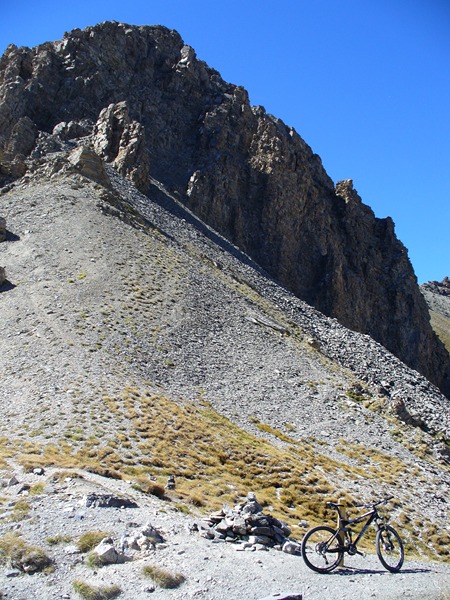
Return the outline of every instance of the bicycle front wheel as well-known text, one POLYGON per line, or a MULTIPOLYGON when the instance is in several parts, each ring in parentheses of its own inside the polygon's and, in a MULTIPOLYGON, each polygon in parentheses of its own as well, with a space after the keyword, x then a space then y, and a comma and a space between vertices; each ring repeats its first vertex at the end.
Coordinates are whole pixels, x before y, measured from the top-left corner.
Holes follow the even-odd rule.
POLYGON ((302 542, 302 555, 305 562, 308 567, 313 570, 320 573, 325 573, 330 572, 338 566, 342 559, 344 552, 336 531, 332 528, 327 526, 318 526, 307 532, 302 542))
POLYGON ((398 572, 402 567, 404 559, 404 548, 400 537, 396 530, 388 524, 377 531, 376 540, 376 549, 379 560, 388 571, 393 572, 398 572))

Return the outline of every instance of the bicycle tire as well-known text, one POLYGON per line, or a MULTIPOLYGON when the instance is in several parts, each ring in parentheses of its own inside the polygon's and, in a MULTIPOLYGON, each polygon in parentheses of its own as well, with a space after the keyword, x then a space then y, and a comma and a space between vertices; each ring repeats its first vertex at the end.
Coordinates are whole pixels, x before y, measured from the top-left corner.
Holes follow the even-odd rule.
POLYGON ((404 559, 404 551, 403 544, 399 535, 393 527, 389 525, 385 525, 378 530, 376 537, 376 549, 379 560, 388 571, 393 572, 398 572, 402 567, 404 559))
POLYGON ((308 531, 303 538, 301 548, 304 561, 309 568, 319 573, 328 573, 335 569, 343 559, 344 552, 337 536, 337 530, 327 526, 318 526, 308 531), (331 563, 328 561, 332 559, 331 563))

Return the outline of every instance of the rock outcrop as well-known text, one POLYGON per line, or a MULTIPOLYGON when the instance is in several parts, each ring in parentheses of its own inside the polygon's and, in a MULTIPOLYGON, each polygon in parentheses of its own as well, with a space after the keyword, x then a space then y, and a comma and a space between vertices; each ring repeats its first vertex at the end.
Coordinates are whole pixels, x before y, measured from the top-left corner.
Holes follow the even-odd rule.
POLYGON ((446 297, 450 297, 450 278, 445 276, 441 282, 435 281, 427 282, 421 286, 422 290, 426 290, 438 295, 446 297))
POLYGON ((450 279, 445 276, 441 282, 436 281, 432 281, 422 284, 420 288, 428 306, 430 314, 432 327, 449 352, 450 352, 450 279))
POLYGON ((449 394, 449 355, 430 327, 428 312, 405 248, 396 237, 391 218, 377 219, 370 208, 363 204, 350 180, 334 185, 326 173, 319 158, 294 130, 266 112, 262 107, 251 107, 244 88, 224 82, 218 73, 197 58, 193 49, 185 45, 178 33, 162 27, 136 27, 110 22, 67 33, 62 40, 32 49, 9 46, 0 61, 0 185, 22 176, 30 165, 42 155, 81 144, 91 146, 102 160, 111 164, 145 193, 155 180, 201 218, 258 262, 269 274, 312 305, 352 329, 370 335, 449 394))

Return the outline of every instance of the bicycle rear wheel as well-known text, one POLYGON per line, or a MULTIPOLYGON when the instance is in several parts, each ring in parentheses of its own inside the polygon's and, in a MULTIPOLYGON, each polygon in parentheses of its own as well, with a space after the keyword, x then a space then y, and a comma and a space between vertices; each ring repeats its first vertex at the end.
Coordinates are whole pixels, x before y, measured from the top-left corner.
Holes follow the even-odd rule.
POLYGON ((337 535, 337 531, 330 527, 326 526, 318 526, 307 532, 302 542, 302 555, 305 562, 308 567, 313 570, 320 573, 325 573, 330 572, 338 566, 343 557, 343 550, 337 535))
POLYGON ((402 567, 404 559, 404 551, 402 542, 400 537, 394 528, 389 525, 386 525, 377 531, 376 540, 376 549, 379 560, 388 571, 393 572, 398 572, 402 567))

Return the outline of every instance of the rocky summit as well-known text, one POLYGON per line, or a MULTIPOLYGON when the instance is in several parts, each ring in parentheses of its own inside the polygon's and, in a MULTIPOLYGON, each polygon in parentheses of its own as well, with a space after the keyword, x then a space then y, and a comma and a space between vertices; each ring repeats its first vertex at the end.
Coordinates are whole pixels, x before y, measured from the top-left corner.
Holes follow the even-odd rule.
POLYGON ((0 63, 0 301, 2 320, 0 345, 0 597, 7 600, 69 598, 146 598, 153 593, 176 599, 323 598, 324 583, 303 564, 298 548, 305 532, 312 526, 337 520, 326 501, 340 501, 355 516, 363 505, 390 496, 383 513, 400 533, 407 551, 404 572, 387 580, 374 551, 374 531, 361 549, 368 555, 347 556, 340 574, 352 576, 326 579, 327 595, 348 599, 349 584, 355 596, 443 598, 449 588, 450 404, 436 384, 444 389, 448 355, 445 338, 430 328, 430 313, 444 314, 446 281, 419 289, 404 247, 395 236, 391 219, 379 219, 363 204, 350 180, 333 185, 318 159, 296 132, 249 102, 245 90, 224 82, 218 73, 197 59, 175 31, 105 22, 32 49, 9 46, 0 63))
POLYGON ((219 74, 197 58, 194 50, 184 44, 179 34, 163 27, 133 27, 115 22, 70 32, 60 41, 32 49, 9 46, 0 62, 0 175, 5 183, 26 173, 28 161, 59 150, 66 143, 89 135, 96 154, 132 181, 141 192, 148 193, 154 178, 196 215, 256 261, 267 273, 302 299, 350 329, 369 335, 449 394, 450 357, 429 324, 429 314, 403 244, 396 237, 391 218, 377 219, 370 208, 363 204, 350 179, 334 186, 319 160, 295 130, 258 107, 251 107, 246 90, 223 81, 219 74))

